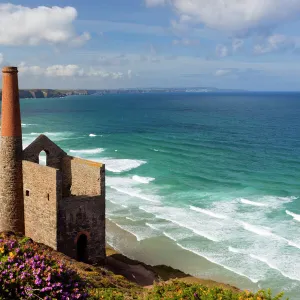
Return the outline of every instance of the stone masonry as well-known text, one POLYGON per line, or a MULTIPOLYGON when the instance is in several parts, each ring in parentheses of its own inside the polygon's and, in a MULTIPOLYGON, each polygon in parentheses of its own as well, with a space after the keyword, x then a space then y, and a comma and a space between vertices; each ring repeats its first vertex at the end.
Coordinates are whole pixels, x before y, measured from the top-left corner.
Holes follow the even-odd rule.
POLYGON ((12 231, 24 233, 24 205, 23 194, 22 171, 22 137, 20 111, 18 88, 18 83, 17 68, 11 67, 5 67, 3 70, 3 82, 2 105, 1 130, 1 145, 0 168, 0 231, 12 231))
POLYGON ((25 149, 22 152, 22 141, 19 99, 17 93, 17 68, 8 67, 3 70, 14 70, 14 83, 7 84, 7 80, 3 82, 2 119, 2 127, 0 165, 1 192, 0 197, 0 231, 8 230, 22 232, 37 242, 43 243, 75 259, 99 264, 105 260, 105 165, 69 156, 45 135, 41 135, 25 149), (39 164, 39 154, 44 150, 47 157, 45 166, 39 164), (10 131, 4 128, 12 128, 10 131))

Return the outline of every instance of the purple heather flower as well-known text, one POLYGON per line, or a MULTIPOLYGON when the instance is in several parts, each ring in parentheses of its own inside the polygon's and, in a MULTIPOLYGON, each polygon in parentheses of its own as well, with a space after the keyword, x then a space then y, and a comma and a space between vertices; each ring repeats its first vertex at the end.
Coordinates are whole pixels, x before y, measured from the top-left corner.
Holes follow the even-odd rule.
POLYGON ((35 284, 37 285, 41 285, 42 284, 42 280, 41 279, 37 277, 35 280, 35 284))

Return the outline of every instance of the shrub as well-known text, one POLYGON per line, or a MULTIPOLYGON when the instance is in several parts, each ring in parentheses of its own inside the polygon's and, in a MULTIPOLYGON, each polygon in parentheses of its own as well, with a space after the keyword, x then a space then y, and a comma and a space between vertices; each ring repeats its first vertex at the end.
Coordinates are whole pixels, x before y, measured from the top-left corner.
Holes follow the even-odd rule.
POLYGON ((232 291, 221 288, 211 288, 204 286, 196 284, 188 284, 183 282, 177 281, 173 281, 172 283, 166 284, 161 284, 155 285, 153 289, 149 291, 145 299, 157 300, 162 299, 169 300, 167 299, 178 300, 188 300, 192 299, 197 300, 278 300, 282 299, 283 294, 280 294, 275 297, 272 296, 270 291, 260 291, 256 293, 252 293, 247 291, 241 293, 237 293, 232 291))
POLYGON ((33 298, 52 299, 87 299, 88 296, 84 282, 80 279, 76 272, 67 268, 62 262, 58 262, 51 258, 50 254, 45 250, 43 251, 39 250, 39 246, 25 239, 20 242, 15 238, 3 239, 0 238, 0 298, 9 299, 29 299, 33 298))

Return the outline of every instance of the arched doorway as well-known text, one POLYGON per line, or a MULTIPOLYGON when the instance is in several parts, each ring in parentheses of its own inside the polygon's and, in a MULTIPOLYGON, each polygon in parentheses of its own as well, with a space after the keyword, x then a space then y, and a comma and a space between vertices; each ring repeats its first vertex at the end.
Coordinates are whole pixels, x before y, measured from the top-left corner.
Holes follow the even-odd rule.
POLYGON ((86 262, 88 257, 87 252, 87 245, 88 239, 86 235, 85 234, 81 234, 78 239, 77 242, 77 260, 81 262, 86 262))

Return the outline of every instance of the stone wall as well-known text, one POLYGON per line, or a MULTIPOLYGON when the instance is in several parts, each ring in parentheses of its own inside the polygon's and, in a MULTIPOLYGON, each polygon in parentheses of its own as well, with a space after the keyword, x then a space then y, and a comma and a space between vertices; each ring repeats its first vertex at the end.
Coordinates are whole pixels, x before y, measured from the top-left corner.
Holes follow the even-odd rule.
POLYGON ((24 195, 25 217, 25 234, 37 242, 43 243, 57 250, 57 215, 58 201, 62 196, 62 182, 61 173, 59 170, 27 161, 23 160, 23 179, 24 195))
POLYGON ((87 195, 92 196, 105 195, 105 166, 102 164, 82 159, 69 156, 65 156, 62 160, 63 184, 63 197, 74 196, 85 196, 87 195))
POLYGON ((22 173, 22 137, 7 137, 1 136, 0 170, 0 231, 12 231, 24 233, 24 207, 23 196, 22 173))
POLYGON ((105 166, 101 164, 86 160, 69 156, 54 143, 45 136, 41 135, 30 145, 23 152, 23 167, 25 207, 25 227, 26 235, 37 241, 45 244, 73 258, 77 259, 77 241, 83 233, 88 238, 87 247, 87 260, 94 263, 98 263, 104 261, 105 257, 105 166), (38 164, 39 154, 44 150, 47 155, 47 167, 38 164))
POLYGON ((104 196, 89 197, 85 196, 72 196, 74 197, 64 198, 59 202, 58 225, 58 251, 62 252, 71 257, 77 260, 77 241, 81 234, 85 234, 88 238, 87 249, 87 261, 93 263, 102 263, 105 259, 105 200, 104 196))
POLYGON ((38 164, 39 162, 39 155, 41 151, 45 151, 47 156, 47 166, 52 167, 57 169, 61 169, 61 161, 64 156, 67 155, 64 151, 53 142, 47 137, 45 135, 41 135, 27 147, 24 149, 23 154, 23 159, 27 160, 28 161, 34 162, 38 164))
POLYGON ((58 227, 59 236, 58 237, 58 250, 76 259, 77 257, 77 241, 81 234, 85 234, 88 239, 87 255, 90 262, 102 262, 105 258, 105 166, 101 164, 86 160, 69 156, 65 156, 62 161, 63 183, 63 194, 64 198, 59 202, 58 227))

